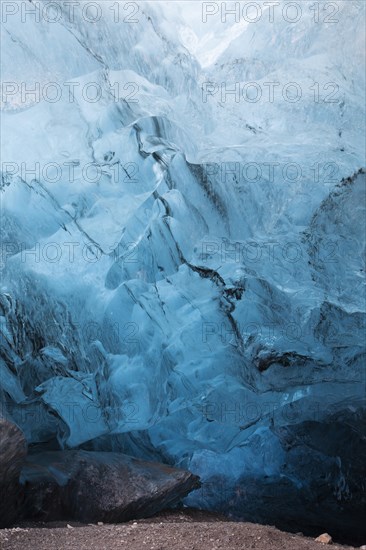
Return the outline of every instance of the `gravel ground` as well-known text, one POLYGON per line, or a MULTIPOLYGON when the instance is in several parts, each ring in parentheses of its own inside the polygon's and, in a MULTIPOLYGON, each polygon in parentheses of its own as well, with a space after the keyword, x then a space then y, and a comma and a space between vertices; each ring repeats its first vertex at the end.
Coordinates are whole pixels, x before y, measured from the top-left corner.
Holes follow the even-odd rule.
MULTIPOLYGON (((123 524, 87 525, 73 522, 43 523, 32 524, 25 523, 9 529, 0 530, 0 549, 5 550, 173 550, 247 550, 251 549, 262 550, 320 550, 327 546, 307 537, 280 531, 274 527, 242 522, 238 523, 229 521, 221 516, 205 512, 189 510, 185 511, 167 511, 149 519, 128 522, 123 524)), ((346 550, 353 547, 333 544, 332 549, 346 550)))

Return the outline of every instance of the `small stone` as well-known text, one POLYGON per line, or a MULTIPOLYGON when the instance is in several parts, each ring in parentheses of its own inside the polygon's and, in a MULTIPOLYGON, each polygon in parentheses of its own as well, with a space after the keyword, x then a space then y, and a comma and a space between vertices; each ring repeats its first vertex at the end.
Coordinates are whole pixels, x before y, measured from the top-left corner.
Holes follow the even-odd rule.
POLYGON ((332 537, 327 533, 323 533, 314 540, 317 542, 319 542, 325 544, 332 544, 332 537))
POLYGON ((74 528, 69 524, 67 524, 67 528, 72 529, 74 528))
POLYGON ((98 527, 99 526, 104 525, 104 523, 102 522, 97 522, 98 527))
POLYGON ((366 550, 366 545, 362 545, 360 548, 360 550, 366 550))

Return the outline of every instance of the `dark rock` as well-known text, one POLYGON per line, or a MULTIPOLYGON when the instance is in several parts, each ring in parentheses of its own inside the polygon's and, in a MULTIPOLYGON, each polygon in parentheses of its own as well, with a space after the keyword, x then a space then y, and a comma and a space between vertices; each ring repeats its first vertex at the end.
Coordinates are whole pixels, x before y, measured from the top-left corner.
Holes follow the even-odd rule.
POLYGON ((0 519, 0 528, 9 526, 19 517, 22 499, 22 490, 19 481, 20 472, 25 460, 27 449, 26 441, 22 432, 15 424, 0 416, 0 519))
POLYGON ((187 471, 170 467, 160 463, 143 461, 120 453, 106 452, 75 451, 71 450, 39 453, 28 457, 20 479, 25 486, 27 498, 27 517, 49 521, 71 519, 83 522, 93 522, 102 521, 108 523, 127 521, 133 518, 140 518, 152 515, 166 507, 177 502, 192 490, 200 486, 199 478, 187 471))

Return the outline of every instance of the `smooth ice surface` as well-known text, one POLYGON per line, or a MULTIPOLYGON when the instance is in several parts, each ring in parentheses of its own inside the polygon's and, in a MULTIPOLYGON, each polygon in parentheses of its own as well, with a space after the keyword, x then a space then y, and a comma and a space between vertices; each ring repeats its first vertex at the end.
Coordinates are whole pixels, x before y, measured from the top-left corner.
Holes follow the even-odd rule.
MULTIPOLYGON (((71 23, 65 11, 56 24, 19 13, 8 17, 2 31, 2 80, 16 83, 20 90, 7 94, 2 104, 2 194, 1 382, 3 407, 25 431, 28 442, 55 448, 115 450, 184 467, 202 476, 203 487, 188 497, 187 504, 220 509, 239 517, 293 524, 307 516, 309 526, 332 519, 336 528, 340 511, 345 529, 357 521, 358 503, 365 498, 361 457, 364 452, 365 208, 364 135, 365 76, 364 47, 365 2, 338 1, 337 23, 324 22, 325 4, 320 2, 320 23, 304 2, 301 20, 291 24, 279 15, 272 23, 265 15, 255 24, 212 16, 203 24, 201 2, 139 2, 135 23, 114 20, 113 2, 102 1, 102 17, 95 25, 84 20, 80 4, 71 23), (246 83, 255 81, 264 94, 258 103, 242 97, 246 83), (292 81, 301 89, 300 101, 284 100, 283 87, 292 81), (21 94, 23 81, 29 90, 40 84, 41 98, 21 94), (52 81, 63 91, 58 101, 50 102, 52 81), (270 82, 278 82, 273 101, 266 99, 270 82), (239 101, 226 90, 240 90, 239 101), (207 96, 208 82, 218 87, 207 96)), ((132 10, 121 3, 121 20, 132 10)))

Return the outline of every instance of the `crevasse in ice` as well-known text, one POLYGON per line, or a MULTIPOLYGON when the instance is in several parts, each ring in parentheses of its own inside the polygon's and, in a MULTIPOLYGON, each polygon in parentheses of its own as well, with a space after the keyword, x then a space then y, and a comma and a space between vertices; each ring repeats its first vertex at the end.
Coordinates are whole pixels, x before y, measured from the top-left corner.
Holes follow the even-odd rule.
POLYGON ((201 2, 125 3, 100 2, 102 16, 95 24, 86 19, 81 2, 70 19, 64 2, 59 2, 59 22, 17 13, 3 17, 2 48, 3 107, 2 120, 1 397, 4 411, 22 427, 30 444, 52 447, 115 450, 188 468, 200 475, 204 486, 186 499, 188 505, 221 510, 235 517, 274 522, 287 526, 332 524, 335 530, 357 526, 360 501, 364 501, 364 352, 365 306, 364 279, 365 242, 364 101, 364 2, 339 0, 335 24, 322 2, 319 23, 303 1, 300 21, 291 24, 279 15, 271 22, 265 9, 256 24, 210 15, 203 24, 201 2))

